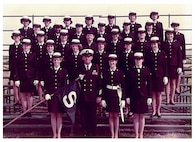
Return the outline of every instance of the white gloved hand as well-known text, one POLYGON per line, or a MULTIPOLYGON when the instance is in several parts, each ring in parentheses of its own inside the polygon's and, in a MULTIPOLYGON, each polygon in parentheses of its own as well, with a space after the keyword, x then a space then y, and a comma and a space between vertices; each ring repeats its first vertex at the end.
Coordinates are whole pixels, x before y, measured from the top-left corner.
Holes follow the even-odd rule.
POLYGON ((125 106, 125 100, 121 100, 120 105, 120 107, 124 108, 125 106))
POLYGON ((44 86, 44 81, 40 81, 40 85, 43 86, 44 86))
POLYGON ((84 74, 79 74, 79 79, 82 80, 83 80, 84 76, 84 74))
POLYGON ((184 59, 183 62, 183 64, 186 64, 186 59, 184 59))
POLYGON ((100 89, 99 92, 99 96, 102 95, 102 89, 100 89))
POLYGON ((46 101, 51 100, 51 98, 50 94, 46 94, 45 96, 45 100, 48 100, 46 101))
POLYGON ((15 86, 19 87, 20 85, 20 81, 18 80, 16 81, 15 82, 15 86))
POLYGON ((182 71, 182 68, 178 67, 180 68, 177 68, 177 72, 179 75, 182 71))
POLYGON ((147 101, 147 105, 150 105, 152 102, 152 98, 148 98, 147 101))
POLYGON ((107 105, 105 100, 103 100, 101 101, 102 107, 106 108, 107 105))
POLYGON ((35 87, 39 82, 38 80, 34 80, 33 83, 35 87))
POLYGON ((163 82, 165 86, 168 82, 168 77, 163 77, 163 82))
POLYGON ((130 98, 126 98, 126 103, 130 105, 130 98))

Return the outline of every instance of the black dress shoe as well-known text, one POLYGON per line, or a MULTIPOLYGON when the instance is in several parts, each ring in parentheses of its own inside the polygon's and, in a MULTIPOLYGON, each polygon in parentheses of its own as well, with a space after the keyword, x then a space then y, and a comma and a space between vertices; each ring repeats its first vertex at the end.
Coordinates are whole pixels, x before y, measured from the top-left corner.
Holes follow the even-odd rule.
POLYGON ((152 114, 151 117, 152 118, 156 116, 156 114, 152 114))
POLYGON ((157 114, 159 113, 156 114, 158 118, 161 118, 161 114, 157 114))
POLYGON ((180 92, 175 91, 175 94, 180 95, 180 92))
POLYGON ((170 102, 171 105, 175 105, 175 103, 171 101, 170 102))

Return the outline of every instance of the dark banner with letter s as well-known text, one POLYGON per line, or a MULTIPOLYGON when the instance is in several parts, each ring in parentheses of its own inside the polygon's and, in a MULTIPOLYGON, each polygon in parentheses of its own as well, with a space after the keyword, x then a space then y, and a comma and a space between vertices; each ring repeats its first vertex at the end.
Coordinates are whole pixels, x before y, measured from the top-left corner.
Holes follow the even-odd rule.
POLYGON ((62 88, 55 92, 55 93, 58 97, 59 100, 63 107, 65 111, 68 115, 71 120, 72 124, 76 123, 75 122, 76 105, 79 97, 79 91, 80 93, 79 85, 77 81, 74 81, 70 83, 71 84, 66 85, 62 88))

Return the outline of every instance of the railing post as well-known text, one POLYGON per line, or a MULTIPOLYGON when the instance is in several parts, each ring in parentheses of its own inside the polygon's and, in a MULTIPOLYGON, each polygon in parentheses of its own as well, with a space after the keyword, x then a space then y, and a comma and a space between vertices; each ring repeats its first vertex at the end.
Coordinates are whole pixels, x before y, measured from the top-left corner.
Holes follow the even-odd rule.
POLYGON ((170 22, 171 18, 170 20, 171 17, 169 13, 168 15, 168 27, 170 27, 170 22))

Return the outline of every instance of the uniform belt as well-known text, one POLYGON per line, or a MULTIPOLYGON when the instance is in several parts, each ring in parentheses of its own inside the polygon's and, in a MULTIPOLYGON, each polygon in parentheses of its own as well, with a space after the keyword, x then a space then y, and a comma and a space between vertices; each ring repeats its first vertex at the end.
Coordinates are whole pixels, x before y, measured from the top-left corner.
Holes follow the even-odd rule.
POLYGON ((117 90, 117 86, 110 85, 106 85, 106 88, 112 90, 117 90))

